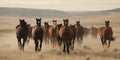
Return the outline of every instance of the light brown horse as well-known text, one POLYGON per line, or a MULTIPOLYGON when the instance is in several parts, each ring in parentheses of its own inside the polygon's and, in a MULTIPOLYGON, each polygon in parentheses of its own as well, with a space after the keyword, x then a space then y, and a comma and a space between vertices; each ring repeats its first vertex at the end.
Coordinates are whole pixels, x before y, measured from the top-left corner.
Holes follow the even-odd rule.
POLYGON ((28 44, 31 38, 32 40, 32 31, 33 27, 29 24, 28 25, 28 33, 27 38, 27 42, 28 44))
POLYGON ((57 28, 56 26, 57 24, 57 20, 53 20, 53 24, 49 29, 49 35, 51 40, 51 44, 54 46, 57 42, 57 30, 56 32, 57 28))
POLYGON ((49 34, 49 30, 51 26, 51 25, 48 24, 48 22, 44 22, 44 28, 43 26, 44 36, 44 42, 48 44, 49 44, 49 40, 50 38, 49 34))
POLYGON ((92 26, 91 29, 91 34, 92 38, 97 38, 97 37, 99 33, 99 28, 92 26))
POLYGON ((109 49, 110 46, 110 42, 113 41, 114 41, 113 33, 112 29, 109 25, 110 22, 109 21, 105 21, 105 27, 101 27, 100 30, 99 34, 101 39, 102 44, 103 46, 106 45, 109 49), (108 44, 107 42, 108 39, 108 44))
POLYGON ((61 27, 59 32, 60 38, 61 38, 64 45, 64 47, 63 52, 67 52, 69 55, 69 48, 71 44, 71 41, 73 36, 71 35, 73 35, 73 31, 69 25, 68 27, 69 21, 68 19, 63 19, 64 25, 65 26, 61 27))

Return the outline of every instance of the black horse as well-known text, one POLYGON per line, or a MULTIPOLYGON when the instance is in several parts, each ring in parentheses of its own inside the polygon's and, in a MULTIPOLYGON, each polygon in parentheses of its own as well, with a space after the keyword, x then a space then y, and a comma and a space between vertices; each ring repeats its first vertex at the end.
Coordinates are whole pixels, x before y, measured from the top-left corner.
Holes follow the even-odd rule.
POLYGON ((19 46, 20 50, 24 50, 25 43, 27 39, 28 32, 28 28, 27 24, 24 19, 22 20, 23 19, 19 19, 20 23, 20 24, 16 26, 16 34, 18 42, 18 48, 19 46), (22 44, 21 39, 23 39, 23 43, 22 44))
POLYGON ((42 41, 43 41, 43 29, 41 28, 41 18, 40 19, 36 18, 36 23, 38 25, 34 26, 33 31, 32 31, 32 35, 35 43, 35 50, 36 52, 41 50, 41 47, 42 47, 42 41), (39 46, 39 42, 40 42, 40 46, 39 46), (39 47, 38 46, 39 46, 39 47))

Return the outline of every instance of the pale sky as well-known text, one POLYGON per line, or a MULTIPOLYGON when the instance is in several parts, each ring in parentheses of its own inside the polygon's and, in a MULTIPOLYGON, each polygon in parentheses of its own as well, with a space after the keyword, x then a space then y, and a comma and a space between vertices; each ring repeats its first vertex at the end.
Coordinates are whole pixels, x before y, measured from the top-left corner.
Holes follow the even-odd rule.
POLYGON ((116 8, 120 8, 120 0, 0 0, 0 7, 19 7, 30 8, 45 9, 53 9, 67 11, 90 11, 103 10, 116 8))

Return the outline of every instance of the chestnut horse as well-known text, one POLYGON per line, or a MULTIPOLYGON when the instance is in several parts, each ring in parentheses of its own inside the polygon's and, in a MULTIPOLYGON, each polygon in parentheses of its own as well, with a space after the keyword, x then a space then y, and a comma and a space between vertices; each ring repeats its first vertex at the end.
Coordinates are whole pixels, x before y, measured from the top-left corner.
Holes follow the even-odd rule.
POLYGON ((112 29, 109 25, 110 22, 109 21, 105 21, 105 27, 101 27, 100 30, 99 34, 101 39, 102 44, 103 46, 106 45, 109 49, 110 46, 110 42, 113 41, 114 41, 113 33, 112 29), (107 42, 108 39, 108 44, 107 42))
POLYGON ((44 33, 44 39, 45 43, 48 43, 49 45, 49 30, 51 26, 47 23, 49 22, 44 22, 44 29, 43 27, 44 33))
POLYGON ((32 35, 35 43, 35 50, 36 52, 41 50, 43 38, 43 29, 41 27, 41 17, 40 19, 36 18, 36 27, 35 25, 32 31, 32 35), (40 46, 38 48, 38 46, 40 42, 40 46))
POLYGON ((16 26, 16 34, 18 42, 18 48, 19 46, 20 50, 24 50, 24 48, 27 38, 28 32, 28 28, 27 24, 24 19, 22 20, 23 19, 19 19, 20 23, 20 24, 16 26), (21 40, 21 39, 23 39, 23 44, 21 40))
POLYGON ((49 29, 49 35, 51 40, 51 44, 54 46, 56 44, 57 40, 57 30, 56 32, 57 28, 56 26, 57 24, 57 20, 53 20, 53 27, 52 25, 49 29))
POLYGON ((59 32, 60 38, 61 38, 64 45, 64 47, 63 52, 67 52, 69 55, 69 48, 71 44, 72 36, 73 32, 71 31, 73 31, 69 25, 68 27, 69 22, 68 19, 63 19, 64 25, 65 26, 61 27, 59 32))

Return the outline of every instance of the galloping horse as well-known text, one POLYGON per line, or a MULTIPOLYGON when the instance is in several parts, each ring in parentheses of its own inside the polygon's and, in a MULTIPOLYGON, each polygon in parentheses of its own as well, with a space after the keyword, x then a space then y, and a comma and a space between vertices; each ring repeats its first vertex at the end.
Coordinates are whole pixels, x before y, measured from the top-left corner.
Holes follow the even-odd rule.
POLYGON ((97 38, 99 32, 99 28, 93 27, 92 25, 91 30, 91 34, 92 38, 97 38))
POLYGON ((28 25, 28 33, 27 38, 27 42, 28 44, 31 38, 32 40, 32 31, 33 27, 29 25, 31 24, 28 24, 28 25))
POLYGON ((80 21, 76 21, 77 30, 76 31, 76 36, 78 43, 79 45, 80 43, 80 47, 83 39, 84 34, 84 30, 83 26, 80 25, 80 21))
POLYGON ((53 47, 56 43, 57 39, 57 30, 56 32, 57 28, 56 26, 57 24, 57 20, 53 20, 53 27, 52 25, 49 29, 49 35, 51 40, 51 44, 53 44, 53 47))
POLYGON ((72 50, 74 50, 74 44, 76 36, 76 29, 75 25, 70 25, 71 28, 73 33, 72 36, 71 47, 72 50))
POLYGON ((49 30, 51 26, 47 23, 49 22, 44 22, 44 30, 43 28, 44 32, 44 39, 45 43, 49 43, 49 30))
POLYGON ((40 19, 36 18, 36 24, 38 25, 34 26, 34 27, 32 31, 32 35, 35 43, 35 50, 36 52, 41 50, 43 38, 43 29, 41 27, 41 17, 40 19), (40 41, 40 46, 38 48, 39 43, 40 41))
POLYGON ((28 28, 27 24, 24 19, 22 20, 23 19, 19 19, 20 23, 20 24, 16 26, 16 34, 18 42, 18 48, 19 46, 20 50, 24 50, 24 48, 27 38, 28 32, 28 28), (21 39, 23 39, 23 43, 22 44, 21 39))
POLYGON ((69 48, 71 44, 72 36, 73 33, 71 28, 72 27, 68 26, 69 22, 68 19, 63 19, 64 23, 64 26, 60 28, 59 34, 61 39, 62 39, 62 41, 64 45, 63 53, 64 52, 68 51, 67 52, 69 55, 69 48), (67 50, 66 51, 66 49, 67 49, 67 50))
POLYGON ((110 46, 110 42, 113 41, 114 41, 113 33, 112 29, 109 25, 110 22, 109 21, 105 21, 105 27, 101 27, 100 30, 99 34, 101 39, 102 44, 103 46, 106 45, 109 49, 110 46), (107 42, 108 39, 108 44, 107 42))

